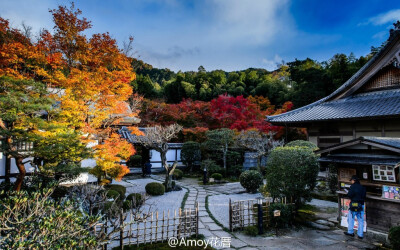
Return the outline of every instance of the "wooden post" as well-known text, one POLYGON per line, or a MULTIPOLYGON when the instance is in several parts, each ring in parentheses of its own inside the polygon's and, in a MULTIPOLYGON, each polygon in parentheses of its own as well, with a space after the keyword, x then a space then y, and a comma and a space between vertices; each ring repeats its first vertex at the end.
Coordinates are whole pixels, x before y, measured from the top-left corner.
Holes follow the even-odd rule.
POLYGON ((198 237, 199 229, 199 205, 197 201, 196 203, 196 238, 198 237))
POLYGON ((158 238, 158 233, 157 235, 158 231, 158 221, 159 219, 158 214, 158 210, 156 213, 156 225, 155 238, 155 242, 157 242, 158 238))
POLYGON ((152 245, 153 241, 153 213, 151 213, 151 218, 150 233, 150 242, 152 245))
POLYGON ((124 231, 123 222, 124 224, 123 216, 123 212, 121 209, 120 214, 120 246, 121 250, 123 250, 123 229, 124 231))
POLYGON ((165 217, 165 213, 163 210, 163 214, 162 227, 162 233, 161 231, 162 235, 161 237, 162 239, 162 243, 164 240, 164 225, 165 217))
MULTIPOLYGON (((108 231, 108 224, 106 219, 104 230, 105 235, 107 235, 108 231)), ((105 250, 107 250, 108 244, 105 244, 104 247, 105 250)))
POLYGON ((232 210, 231 199, 229 199, 229 229, 232 233, 233 232, 232 223, 232 210))

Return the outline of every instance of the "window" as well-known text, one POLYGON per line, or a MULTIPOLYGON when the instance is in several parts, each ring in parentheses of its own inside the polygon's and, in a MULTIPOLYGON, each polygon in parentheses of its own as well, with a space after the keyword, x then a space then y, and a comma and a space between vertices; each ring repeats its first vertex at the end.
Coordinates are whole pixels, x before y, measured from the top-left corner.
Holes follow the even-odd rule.
POLYGON ((395 170, 393 166, 377 165, 373 165, 373 180, 379 181, 394 182, 396 181, 395 174, 395 170))

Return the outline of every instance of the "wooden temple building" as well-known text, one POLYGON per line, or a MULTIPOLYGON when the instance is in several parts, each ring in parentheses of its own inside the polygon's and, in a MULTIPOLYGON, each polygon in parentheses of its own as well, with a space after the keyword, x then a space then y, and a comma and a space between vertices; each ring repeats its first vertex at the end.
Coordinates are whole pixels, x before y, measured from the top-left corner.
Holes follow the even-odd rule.
POLYGON ((367 229, 386 232, 393 226, 400 225, 400 176, 399 172, 400 160, 400 25, 398 21, 390 32, 390 36, 384 47, 376 54, 362 68, 340 87, 330 95, 311 104, 280 115, 268 116, 267 120, 273 124, 289 127, 300 127, 307 128, 308 134, 308 140, 316 144, 320 148, 316 153, 320 154, 320 163, 323 168, 332 164, 336 166, 338 171, 338 181, 339 217, 342 226, 346 226, 347 207, 348 201, 345 197, 344 188, 349 186, 351 175, 357 175, 362 183, 367 189, 366 209, 365 209, 367 229))

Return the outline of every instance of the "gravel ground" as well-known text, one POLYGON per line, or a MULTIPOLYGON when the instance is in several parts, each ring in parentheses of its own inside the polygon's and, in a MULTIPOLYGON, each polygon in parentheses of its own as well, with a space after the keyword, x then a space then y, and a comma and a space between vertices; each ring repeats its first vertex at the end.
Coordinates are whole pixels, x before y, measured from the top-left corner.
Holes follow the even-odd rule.
POLYGON ((229 198, 233 201, 245 200, 256 199, 256 198, 261 196, 261 194, 260 193, 252 194, 246 193, 242 193, 244 194, 217 195, 209 196, 208 201, 208 206, 211 213, 215 218, 215 219, 221 223, 224 227, 229 228, 229 198))
MULTIPOLYGON (((148 196, 144 207, 143 208, 147 210, 150 205, 151 207, 151 211, 158 211, 160 212, 169 210, 172 211, 176 209, 179 209, 184 196, 187 191, 185 188, 180 191, 175 191, 166 193, 160 196, 148 196)), ((126 195, 128 195, 131 193, 145 193, 145 187, 147 183, 154 182, 159 182, 155 180, 150 178, 144 178, 142 179, 129 180, 125 180, 118 182, 113 182, 113 184, 118 184, 126 186, 127 190, 126 195)))

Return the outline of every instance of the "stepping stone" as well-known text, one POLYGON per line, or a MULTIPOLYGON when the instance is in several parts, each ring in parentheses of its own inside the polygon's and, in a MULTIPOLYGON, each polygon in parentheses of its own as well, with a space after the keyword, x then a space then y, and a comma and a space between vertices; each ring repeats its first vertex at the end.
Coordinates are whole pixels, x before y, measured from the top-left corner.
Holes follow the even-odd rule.
POLYGON ((214 223, 214 221, 209 217, 201 217, 200 220, 201 221, 204 223, 214 223))
POLYGON ((211 237, 214 235, 211 233, 212 232, 206 229, 199 229, 199 234, 205 235, 203 236, 206 238, 211 237))
POLYGON ((200 221, 199 220, 198 228, 201 229, 205 229, 205 225, 200 221))
POLYGON ((328 219, 328 221, 335 224, 335 225, 339 223, 338 222, 337 217, 332 217, 328 219))
POLYGON ((231 249, 232 247, 237 248, 241 248, 248 245, 248 244, 238 239, 232 237, 231 240, 231 249))
POLYGON ((316 222, 307 221, 306 224, 311 227, 316 229, 323 230, 330 230, 330 227, 323 225, 315 223, 316 222))
POLYGON ((220 227, 214 223, 208 223, 210 224, 205 224, 206 228, 207 226, 209 230, 212 231, 220 231, 222 230, 221 227, 220 227))
POLYGON ((335 225, 334 223, 324 220, 320 219, 320 220, 315 221, 315 223, 323 225, 330 227, 334 227, 335 225))
POLYGON ((199 217, 209 217, 209 214, 205 211, 199 211, 199 217))
POLYGON ((229 233, 225 231, 221 230, 217 231, 213 231, 213 234, 219 237, 219 238, 224 237, 228 237, 233 238, 233 236, 229 233))

